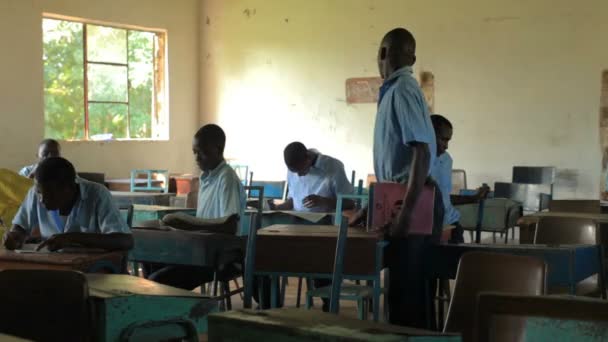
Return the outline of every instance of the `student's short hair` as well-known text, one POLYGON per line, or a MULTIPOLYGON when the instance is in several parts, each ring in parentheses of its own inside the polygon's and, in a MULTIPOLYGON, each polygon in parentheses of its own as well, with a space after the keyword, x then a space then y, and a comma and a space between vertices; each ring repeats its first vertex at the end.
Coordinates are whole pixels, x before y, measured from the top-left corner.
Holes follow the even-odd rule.
POLYGON ((205 146, 211 145, 219 148, 222 153, 225 147, 226 140, 226 136, 224 132, 221 127, 215 124, 207 124, 199 129, 196 133, 195 137, 200 145, 205 146))
POLYGON ((433 114, 435 115, 431 115, 431 119, 434 129, 437 130, 443 127, 447 127, 451 129, 453 129, 453 127, 451 123, 448 119, 443 116, 438 114, 433 114))
POLYGON ((58 141, 54 139, 45 139, 40 142, 39 147, 47 145, 53 146, 52 145, 58 146, 57 147, 60 151, 61 147, 58 141))
POLYGON ((37 166, 35 173, 35 178, 38 183, 56 182, 63 185, 75 183, 76 173, 74 166, 68 160, 61 157, 51 157, 43 160, 37 166))
POLYGON ((383 41, 394 47, 399 47, 402 49, 394 49, 394 50, 407 55, 414 56, 416 51, 416 41, 412 33, 406 29, 400 27, 392 30, 385 34, 383 41))
POLYGON ((306 147, 303 143, 299 142, 293 142, 288 144, 284 150, 284 158, 285 162, 288 167, 294 166, 300 163, 306 159, 308 155, 308 151, 306 147))

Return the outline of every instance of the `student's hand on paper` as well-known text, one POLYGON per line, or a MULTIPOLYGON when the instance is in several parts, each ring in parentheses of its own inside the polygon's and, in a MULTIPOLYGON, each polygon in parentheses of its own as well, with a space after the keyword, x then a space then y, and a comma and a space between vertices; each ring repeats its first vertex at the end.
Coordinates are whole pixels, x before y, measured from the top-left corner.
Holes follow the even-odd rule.
POLYGON ((6 232, 3 237, 3 244, 5 248, 9 250, 13 250, 22 248, 26 237, 24 233, 19 231, 12 230, 7 232, 6 232))
POLYGON ((41 243, 37 246, 36 251, 38 251, 46 247, 50 251, 56 251, 64 248, 65 247, 69 246, 71 242, 68 235, 64 234, 56 234, 41 243))
POLYGON ((304 207, 308 208, 329 207, 328 204, 328 199, 317 195, 310 195, 306 197, 305 197, 302 202, 304 206, 304 207))

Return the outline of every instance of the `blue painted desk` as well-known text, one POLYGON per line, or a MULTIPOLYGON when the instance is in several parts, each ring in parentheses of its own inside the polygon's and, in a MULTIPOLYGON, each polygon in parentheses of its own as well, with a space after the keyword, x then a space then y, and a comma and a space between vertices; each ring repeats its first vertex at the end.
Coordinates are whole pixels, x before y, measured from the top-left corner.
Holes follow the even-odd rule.
MULTIPOLYGON (((274 225, 269 227, 261 229, 249 239, 255 241, 248 244, 246 268, 245 303, 250 304, 253 285, 253 276, 270 276, 273 282, 271 297, 271 303, 273 307, 277 307, 279 295, 276 291, 279 278, 283 276, 332 279, 336 247, 338 227, 331 225, 274 225)), ((381 289, 381 281, 380 276, 383 265, 383 254, 386 242, 378 240, 376 235, 357 228, 349 228, 345 254, 344 278, 354 280, 369 280, 373 282, 374 294, 374 319, 378 321, 381 289)))
POLYGON ((94 317, 93 324, 94 333, 97 341, 150 340, 158 340, 175 336, 177 329, 189 331, 191 335, 197 336, 207 331, 207 314, 217 311, 218 302, 190 291, 183 290, 159 284, 142 278, 125 275, 100 275, 86 274, 89 291, 89 300, 94 317))
POLYGON ((597 245, 564 245, 558 246, 536 245, 494 245, 472 244, 441 244, 432 247, 428 255, 427 278, 455 279, 460 258, 464 253, 472 251, 479 251, 497 253, 503 253, 535 257, 544 260, 548 266, 547 283, 548 287, 557 286, 568 286, 570 294, 575 294, 576 284, 581 281, 598 273, 599 284, 603 289, 604 275, 602 271, 602 248, 597 245))

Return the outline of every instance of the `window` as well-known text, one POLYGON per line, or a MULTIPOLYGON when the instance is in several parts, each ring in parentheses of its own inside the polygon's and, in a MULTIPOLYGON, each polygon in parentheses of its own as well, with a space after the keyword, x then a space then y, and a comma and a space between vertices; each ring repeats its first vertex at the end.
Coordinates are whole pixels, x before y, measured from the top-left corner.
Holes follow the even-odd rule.
POLYGON ((165 105, 165 33, 157 30, 136 29, 45 15, 42 22, 43 32, 44 96, 45 137, 66 140, 161 139, 168 139, 168 123, 165 105))

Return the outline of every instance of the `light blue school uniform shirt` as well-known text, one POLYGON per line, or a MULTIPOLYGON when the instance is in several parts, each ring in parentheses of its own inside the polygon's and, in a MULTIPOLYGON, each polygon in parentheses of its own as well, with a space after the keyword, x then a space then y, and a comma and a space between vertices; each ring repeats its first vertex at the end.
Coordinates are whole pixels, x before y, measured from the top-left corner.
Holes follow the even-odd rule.
POLYGON ((451 203, 450 195, 452 187, 452 169, 453 161, 448 152, 445 152, 437 158, 431 170, 431 175, 437 183, 441 191, 444 207, 444 225, 452 224, 460 221, 460 213, 451 203))
POLYGON ((77 178, 76 182, 79 187, 78 198, 68 217, 61 217, 58 211, 48 211, 40 201, 35 188, 31 188, 15 217, 12 223, 20 226, 26 230, 29 235, 35 227, 39 227, 42 238, 46 239, 53 235, 62 233, 75 232, 107 234, 112 233, 131 233, 127 224, 113 200, 109 191, 102 185, 77 178))
POLYGON ((20 175, 24 177, 29 177, 32 172, 35 168, 37 164, 31 164, 33 165, 26 166, 22 168, 19 172, 19 176, 20 175))
POLYGON ((237 214, 243 219, 243 214, 246 202, 246 196, 241 182, 235 171, 224 160, 213 170, 202 173, 200 177, 198 203, 196 216, 205 219, 215 219, 237 214))
POLYGON ((373 149, 375 174, 379 182, 395 182, 404 183, 408 181, 413 152, 410 144, 416 142, 428 144, 431 159, 429 167, 433 165, 436 154, 436 139, 429 112, 423 93, 413 76, 411 67, 405 67, 398 70, 385 80, 380 90, 380 95, 374 131, 374 145, 373 149))
POLYGON ((336 159, 317 152, 313 152, 317 154, 316 160, 306 175, 300 176, 296 173, 288 171, 288 185, 289 189, 287 197, 293 199, 294 211, 321 212, 327 212, 330 208, 305 208, 302 202, 308 195, 316 195, 328 198, 337 198, 339 194, 353 194, 353 187, 347 178, 343 163, 336 159))

